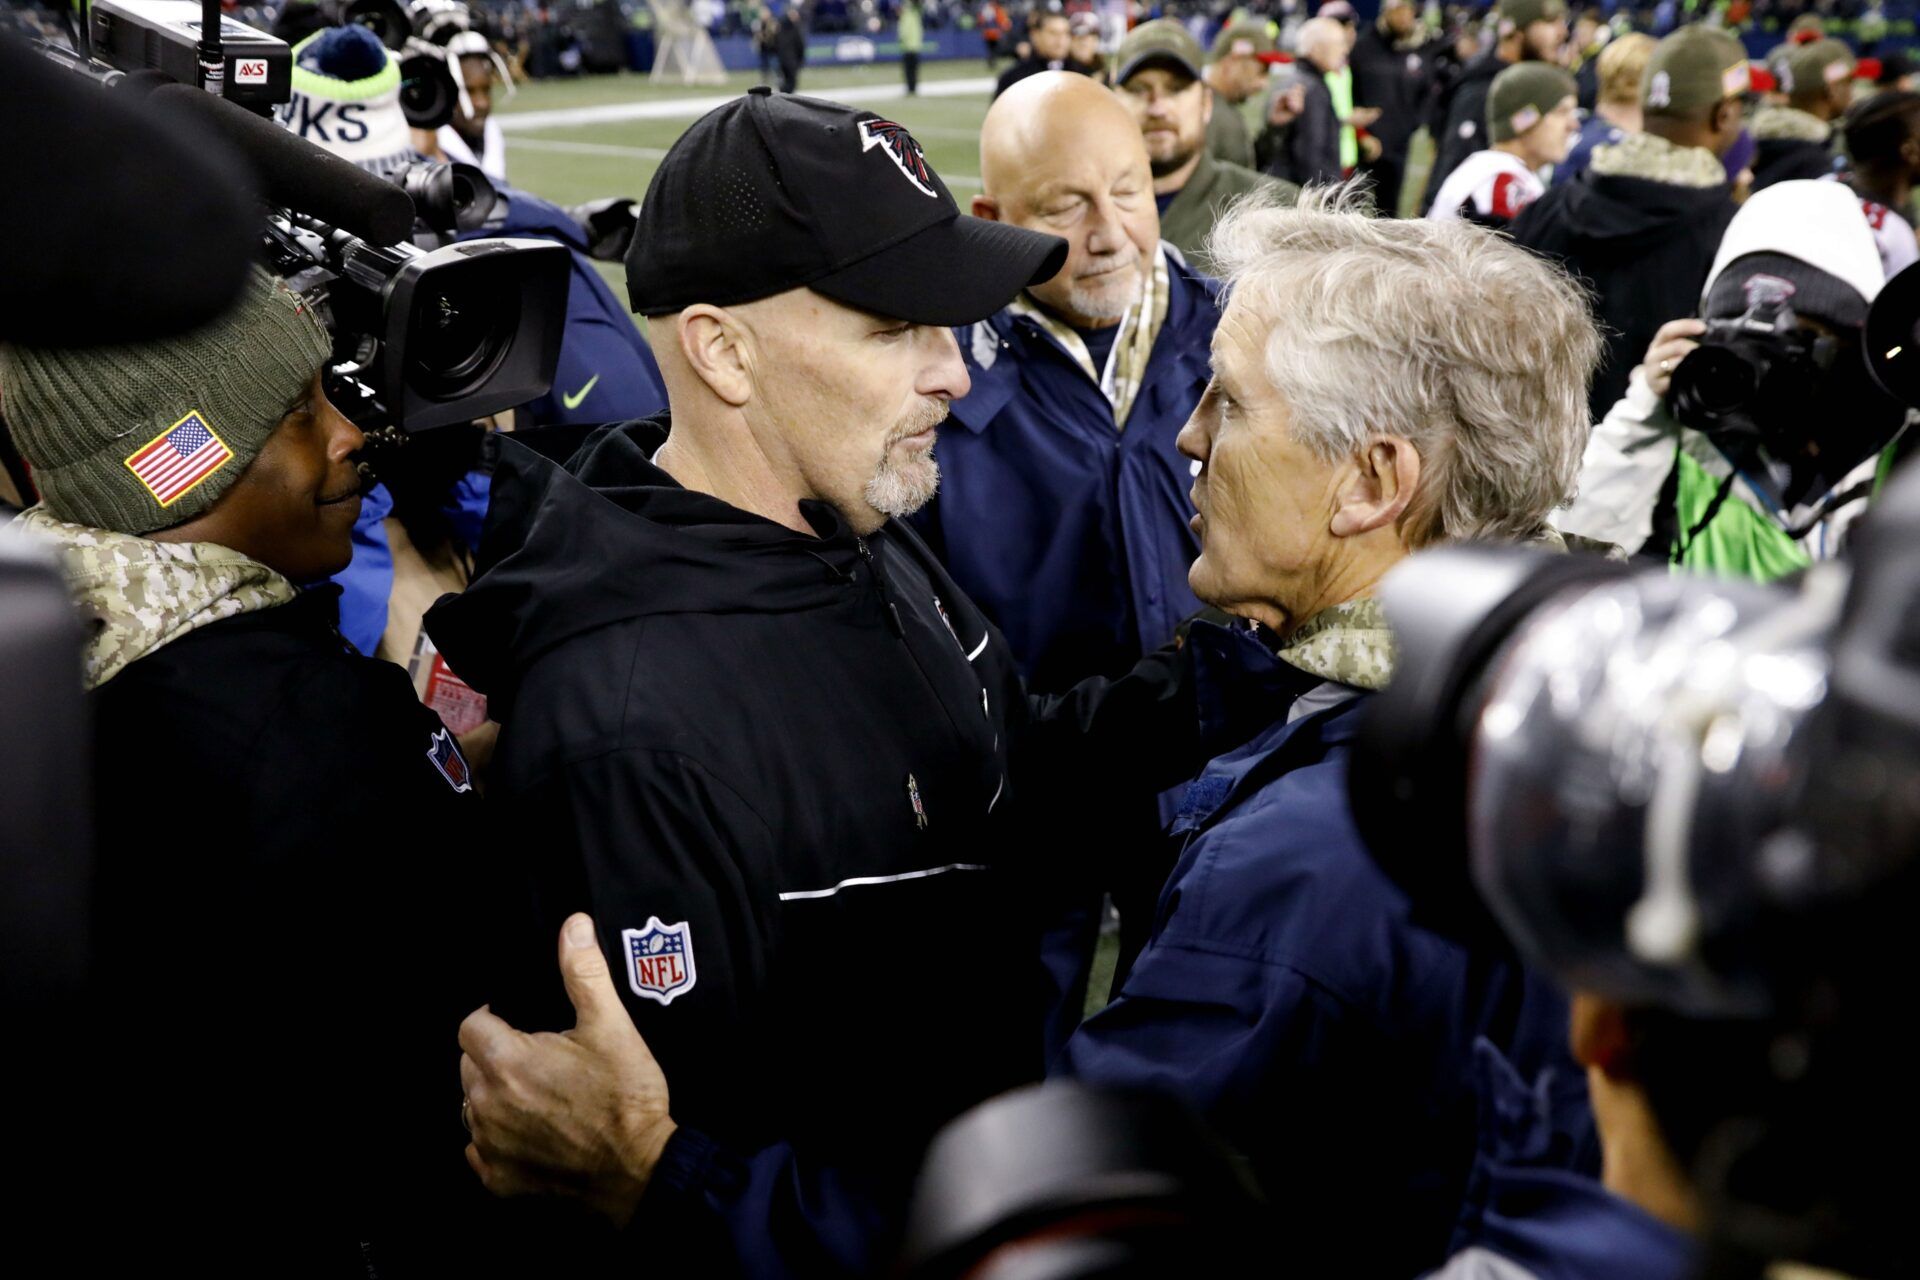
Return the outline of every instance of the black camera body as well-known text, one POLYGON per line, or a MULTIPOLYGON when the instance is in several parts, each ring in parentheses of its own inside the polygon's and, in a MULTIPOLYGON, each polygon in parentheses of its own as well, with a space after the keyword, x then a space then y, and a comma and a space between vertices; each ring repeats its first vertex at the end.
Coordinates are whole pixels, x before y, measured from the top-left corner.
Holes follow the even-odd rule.
MULTIPOLYGON (((90 7, 90 36, 94 53, 121 71, 155 70, 180 83, 199 84, 205 9, 197 0, 94 0, 90 7)), ((219 20, 217 43, 221 51, 220 93, 230 101, 261 114, 288 100, 291 92, 291 53, 285 42, 224 16, 219 20)))
POLYGON ((1793 285, 1772 276, 1756 275, 1747 283, 1748 310, 1737 319, 1710 321, 1697 349, 1687 355, 1673 371, 1669 399, 1675 419, 1701 432, 1730 453, 1758 445, 1778 457, 1793 447, 1790 431, 1803 430, 1818 406, 1820 389, 1835 366, 1841 344, 1833 337, 1802 329, 1791 305, 1793 285))
MULTIPOLYGON (((1920 1254, 1905 1223, 1916 1180, 1884 1159, 1920 1140, 1920 1114, 1903 1073, 1913 949, 1911 920, 1920 909, 1920 496, 1920 471, 1899 470, 1861 523, 1848 555, 1773 587, 1512 547, 1446 547, 1422 553, 1388 575, 1379 592, 1400 646, 1394 678, 1363 715, 1349 774, 1354 815, 1376 860, 1405 890, 1425 926, 1484 947, 1511 948, 1564 984, 1645 1014, 1666 1033, 1645 1087, 1663 1131, 1708 1208, 1707 1243, 1718 1256, 1805 1261, 1864 1276, 1915 1274, 1920 1254)), ((1745 364, 1735 386, 1756 389, 1821 352, 1795 336, 1783 297, 1764 297, 1695 356, 1745 364)), ((1866 368, 1882 393, 1914 406, 1920 389, 1908 350, 1920 334, 1920 272, 1889 282, 1867 315, 1866 368)))

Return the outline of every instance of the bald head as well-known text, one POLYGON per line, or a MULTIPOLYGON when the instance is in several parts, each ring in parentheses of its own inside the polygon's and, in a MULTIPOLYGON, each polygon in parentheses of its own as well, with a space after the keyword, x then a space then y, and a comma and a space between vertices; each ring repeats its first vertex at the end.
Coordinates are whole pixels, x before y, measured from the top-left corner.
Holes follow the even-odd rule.
POLYGON ((1061 70, 1031 75, 1012 86, 994 102, 981 125, 981 171, 983 188, 987 196, 1005 201, 1047 181, 1050 172, 1076 148, 1113 153, 1116 160, 1138 159, 1145 164, 1144 144, 1131 117, 1112 92, 1088 76, 1061 70))
POLYGON ((1345 63, 1349 47, 1345 28, 1332 18, 1313 18, 1302 24, 1297 35, 1298 51, 1323 72, 1332 72, 1345 63))
POLYGON ((983 194, 973 200, 974 215, 1063 236, 1071 245, 1067 264, 1055 278, 1030 290, 1033 297, 1080 328, 1098 328, 1117 323, 1138 294, 1143 270, 1149 269, 1160 237, 1148 155, 1140 130, 1127 108, 1107 89, 1090 78, 1068 72, 1045 72, 1019 81, 996 100, 983 123, 981 163, 983 194))

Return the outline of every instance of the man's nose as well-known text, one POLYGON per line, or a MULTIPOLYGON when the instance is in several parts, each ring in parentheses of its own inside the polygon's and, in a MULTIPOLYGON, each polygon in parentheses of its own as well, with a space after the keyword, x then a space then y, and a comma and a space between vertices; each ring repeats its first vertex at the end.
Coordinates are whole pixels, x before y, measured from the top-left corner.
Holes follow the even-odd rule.
POLYGON ((955 400, 965 397, 970 390, 970 377, 953 330, 944 326, 932 326, 935 333, 935 356, 923 374, 918 390, 923 394, 946 400, 955 400))

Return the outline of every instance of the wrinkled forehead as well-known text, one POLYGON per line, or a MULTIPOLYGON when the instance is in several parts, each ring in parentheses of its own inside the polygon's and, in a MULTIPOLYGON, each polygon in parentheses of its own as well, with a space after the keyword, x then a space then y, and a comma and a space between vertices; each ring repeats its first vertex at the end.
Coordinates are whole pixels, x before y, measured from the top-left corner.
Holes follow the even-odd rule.
POLYGON ((1121 179, 1147 173, 1148 161, 1138 128, 1116 97, 1111 111, 1072 120, 1050 119, 1027 131, 1015 163, 1007 167, 1017 196, 1033 204, 1066 196, 1108 191, 1121 179))

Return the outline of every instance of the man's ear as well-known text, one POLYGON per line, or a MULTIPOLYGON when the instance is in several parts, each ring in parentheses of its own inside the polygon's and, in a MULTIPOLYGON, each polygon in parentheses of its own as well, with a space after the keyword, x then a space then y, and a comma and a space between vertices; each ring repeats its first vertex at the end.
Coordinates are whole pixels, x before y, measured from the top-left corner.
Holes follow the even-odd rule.
POLYGON ((1203 99, 1203 106, 1202 119, 1203 127, 1210 124, 1215 110, 1214 95, 1203 79, 1197 82, 1201 88, 1203 99))
POLYGON ((676 334, 683 357, 695 373, 718 398, 736 409, 746 404, 753 392, 753 357, 747 332, 737 316, 722 308, 702 304, 685 309, 675 318, 676 334))
POLYGON ((974 217, 990 221, 1000 221, 998 201, 983 194, 974 196, 971 201, 971 212, 974 217))
POLYGON ((1420 477, 1421 457, 1410 441, 1401 436, 1382 436, 1371 439, 1348 465, 1336 491, 1331 531, 1337 537, 1352 537, 1396 523, 1409 506, 1420 477))
POLYGON ((1614 1001, 1582 992, 1576 992, 1571 1003, 1570 1015, 1570 1046, 1574 1059, 1583 1066, 1599 1070, 1611 1079, 1632 1079, 1632 1037, 1624 1007, 1614 1001))

